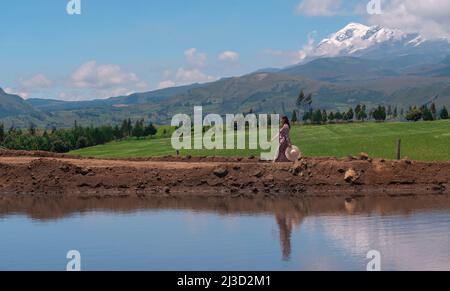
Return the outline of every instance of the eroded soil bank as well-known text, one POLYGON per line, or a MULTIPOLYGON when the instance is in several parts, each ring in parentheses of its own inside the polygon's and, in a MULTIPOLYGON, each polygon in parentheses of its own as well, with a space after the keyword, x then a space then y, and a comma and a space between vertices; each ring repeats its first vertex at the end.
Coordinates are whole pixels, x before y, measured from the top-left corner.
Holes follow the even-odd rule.
POLYGON ((29 195, 35 197, 45 197, 58 196, 84 198, 129 197, 143 198, 155 196, 162 197, 245 197, 250 198, 273 197, 303 197, 314 196, 335 197, 429 195, 450 195, 450 163, 428 163, 405 160, 399 161, 390 161, 370 158, 365 155, 343 159, 325 158, 307 158, 295 163, 275 164, 259 161, 255 158, 182 158, 170 157, 143 159, 117 160, 106 160, 79 158, 69 156, 35 152, 0 151, 0 196, 5 197, 29 195))

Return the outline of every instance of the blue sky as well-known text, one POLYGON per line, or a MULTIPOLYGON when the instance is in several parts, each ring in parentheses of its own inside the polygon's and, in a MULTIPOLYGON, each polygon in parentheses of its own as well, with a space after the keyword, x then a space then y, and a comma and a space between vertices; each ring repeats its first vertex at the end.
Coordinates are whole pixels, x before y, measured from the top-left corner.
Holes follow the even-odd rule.
MULTIPOLYGON (((0 29, 0 86, 27 98, 33 97, 75 100, 101 98, 193 82, 204 82, 227 76, 240 75, 265 67, 281 67, 297 62, 295 55, 308 41, 309 37, 319 40, 343 27, 350 21, 365 22, 364 18, 353 12, 354 8, 349 9, 347 14, 343 9, 344 5, 338 0, 303 0, 229 0, 225 1, 197 0, 135 0, 131 1, 115 0, 81 0, 83 14, 70 16, 66 12, 67 0, 17 0, 1 2, 2 22, 0 29), (299 11, 299 5, 303 2, 311 2, 306 7, 307 11, 299 11)), ((351 0, 352 4, 366 4, 367 0, 351 0)))

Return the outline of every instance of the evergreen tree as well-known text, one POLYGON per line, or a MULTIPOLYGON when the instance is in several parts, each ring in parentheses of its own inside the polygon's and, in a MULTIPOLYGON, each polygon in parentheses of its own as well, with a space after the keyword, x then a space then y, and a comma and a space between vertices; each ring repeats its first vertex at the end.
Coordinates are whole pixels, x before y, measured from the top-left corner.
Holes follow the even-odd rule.
POLYGON ((387 117, 392 118, 393 113, 392 108, 391 104, 390 106, 389 104, 387 111, 387 117))
POLYGON ((297 115, 297 111, 295 110, 293 110, 292 116, 291 120, 293 124, 297 123, 298 121, 297 115))
POLYGON ((360 121, 365 121, 367 118, 366 108, 365 105, 364 105, 359 108, 358 112, 356 112, 356 109, 358 109, 357 107, 355 110, 355 115, 357 120, 360 121))
POLYGON ((312 121, 313 114, 313 110, 311 108, 309 111, 305 112, 302 119, 304 123, 307 123, 308 121, 312 121))
POLYGON ((322 123, 325 124, 328 122, 328 115, 326 110, 323 110, 322 115, 322 123))
POLYGON ((298 110, 299 114, 298 118, 300 118, 300 111, 301 113, 303 109, 304 111, 304 105, 305 95, 303 90, 301 90, 298 97, 297 96, 296 102, 296 106, 298 110))
POLYGON ((424 121, 432 121, 434 120, 433 115, 430 109, 429 110, 426 106, 422 108, 422 117, 424 121))
MULTIPOLYGON (((296 104, 299 111, 299 114, 302 109, 304 113, 305 111, 305 115, 307 114, 306 112, 310 110, 311 112, 313 99, 312 94, 308 94, 307 97, 302 89, 296 101, 296 104)), ((307 120, 311 118, 308 118, 303 117, 303 120, 307 120)), ((312 116, 312 112, 310 115, 310 117, 312 116)))
POLYGON ((124 119, 121 126, 121 133, 122 137, 126 137, 131 136, 132 128, 131 124, 131 120, 129 119, 124 119))
POLYGON ((29 135, 34 136, 36 135, 36 127, 34 123, 30 122, 28 130, 29 135))
POLYGON ((52 151, 58 153, 64 153, 70 151, 70 147, 67 142, 64 141, 60 139, 58 139, 54 141, 52 145, 52 151))
POLYGON ((387 107, 383 106, 379 105, 373 112, 372 117, 377 121, 385 121, 387 117, 386 108, 387 107))
POLYGON ((368 118, 367 111, 366 113, 367 109, 366 105, 363 104, 361 107, 361 110, 358 115, 359 120, 364 121, 368 118))
POLYGON ((313 98, 311 93, 309 94, 308 94, 304 101, 307 107, 310 109, 312 108, 311 105, 312 107, 313 98))
POLYGON ((362 110, 362 108, 361 104, 359 104, 355 107, 355 111, 354 112, 357 120, 361 120, 360 118, 360 114, 362 110))
POLYGON ((377 109, 373 108, 371 109, 370 110, 368 115, 368 119, 369 121, 372 117, 373 118, 375 110, 377 109))
POLYGON ((387 117, 386 108, 383 106, 381 106, 380 111, 380 117, 382 121, 385 121, 387 117))
POLYGON ((127 122, 127 124, 128 136, 132 136, 132 134, 133 128, 131 119, 129 118, 127 122))
POLYGON ((153 124, 154 123, 150 123, 145 127, 144 134, 146 136, 152 136, 156 135, 157 131, 157 130, 153 124))
POLYGON ((132 131, 132 136, 137 137, 141 137, 145 136, 144 120, 142 118, 141 120, 137 120, 134 127, 132 131))
POLYGON ((393 118, 396 119, 397 119, 398 115, 398 109, 396 106, 393 111, 393 118))
POLYGON ((433 102, 430 107, 430 111, 432 115, 433 120, 436 120, 437 118, 437 109, 435 103, 433 102))
POLYGON ((329 122, 334 122, 335 120, 335 116, 333 112, 331 110, 328 115, 328 118, 329 122))
POLYGON ((77 149, 81 149, 89 146, 87 145, 89 144, 87 138, 83 136, 80 136, 77 140, 76 147, 77 149))
MULTIPOLYGON (((440 118, 444 120, 450 119, 449 118, 449 114, 447 109, 446 106, 443 106, 443 108, 440 113, 440 118)), ((0 133, 1 135, 1 131, 0 133)))
POLYGON ((123 137, 122 131, 120 129, 118 125, 115 125, 114 129, 113 130, 113 134, 115 139, 122 139, 123 137))
POLYGON ((335 115, 335 119, 338 121, 342 121, 343 120, 343 116, 341 112, 338 110, 335 115))
POLYGON ((312 122, 315 124, 321 124, 322 122, 322 111, 319 109, 318 109, 314 111, 312 118, 312 122))
POLYGON ((298 109, 302 109, 304 100, 305 100, 305 95, 303 90, 301 90, 301 91, 298 97, 297 96, 296 104, 298 108, 298 109))
POLYGON ((351 121, 354 119, 354 112, 352 108, 350 107, 347 113, 346 114, 346 120, 351 121))
POLYGON ((363 121, 367 118, 367 114, 365 112, 361 111, 357 116, 357 120, 362 121, 363 121))
POLYGON ((104 135, 103 134, 99 128, 93 128, 93 132, 92 136, 94 141, 94 144, 103 144, 105 141, 104 135))

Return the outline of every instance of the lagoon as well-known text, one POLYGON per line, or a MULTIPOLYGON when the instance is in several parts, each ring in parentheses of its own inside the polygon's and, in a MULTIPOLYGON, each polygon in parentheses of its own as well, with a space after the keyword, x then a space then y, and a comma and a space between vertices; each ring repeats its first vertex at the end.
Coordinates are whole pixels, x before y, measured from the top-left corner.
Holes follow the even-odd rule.
POLYGON ((450 270, 450 199, 446 197, 412 197, 390 198, 358 198, 352 199, 330 198, 267 200, 238 199, 160 198, 149 200, 134 199, 84 200, 66 198, 62 199, 6 198, 0 199, 0 270, 65 270, 68 260, 65 256, 70 249, 81 252, 81 270, 256 270, 260 271, 281 270, 365 270, 368 263, 366 256, 369 251, 376 250, 381 253, 382 270, 450 270))

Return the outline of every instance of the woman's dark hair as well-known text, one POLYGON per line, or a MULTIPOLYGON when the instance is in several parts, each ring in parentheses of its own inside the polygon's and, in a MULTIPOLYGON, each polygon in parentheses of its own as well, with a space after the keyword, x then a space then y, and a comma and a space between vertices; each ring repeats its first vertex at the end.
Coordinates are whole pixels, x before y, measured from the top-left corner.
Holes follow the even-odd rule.
POLYGON ((282 120, 282 125, 284 126, 286 123, 289 127, 290 129, 291 127, 291 125, 288 117, 287 116, 283 116, 281 120, 282 120))

